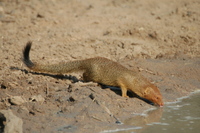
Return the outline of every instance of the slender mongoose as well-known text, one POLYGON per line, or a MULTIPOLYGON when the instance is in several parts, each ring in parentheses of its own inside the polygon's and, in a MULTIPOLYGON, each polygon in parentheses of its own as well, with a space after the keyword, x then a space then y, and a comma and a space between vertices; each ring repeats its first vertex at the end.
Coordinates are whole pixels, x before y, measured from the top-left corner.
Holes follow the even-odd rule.
POLYGON ((28 41, 23 51, 23 61, 26 66, 30 69, 37 72, 41 72, 52 73, 61 74, 73 72, 83 71, 83 77, 84 81, 91 81, 99 83, 106 85, 120 87, 122 92, 122 97, 128 97, 127 92, 128 90, 133 92, 139 96, 148 100, 154 103, 154 105, 161 106, 163 106, 162 96, 158 88, 141 75, 140 76, 139 72, 130 70, 116 62, 110 60, 106 58, 100 57, 91 58, 83 60, 70 61, 68 62, 48 65, 35 63, 32 62, 29 57, 29 53, 31 48, 32 42, 28 41))

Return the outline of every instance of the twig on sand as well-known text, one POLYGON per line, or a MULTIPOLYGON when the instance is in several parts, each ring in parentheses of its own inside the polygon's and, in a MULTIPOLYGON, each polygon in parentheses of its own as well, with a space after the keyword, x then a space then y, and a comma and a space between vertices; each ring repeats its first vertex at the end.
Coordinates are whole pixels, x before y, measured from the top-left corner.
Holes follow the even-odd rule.
POLYGON ((49 87, 47 82, 46 87, 46 94, 48 97, 49 93, 49 87))

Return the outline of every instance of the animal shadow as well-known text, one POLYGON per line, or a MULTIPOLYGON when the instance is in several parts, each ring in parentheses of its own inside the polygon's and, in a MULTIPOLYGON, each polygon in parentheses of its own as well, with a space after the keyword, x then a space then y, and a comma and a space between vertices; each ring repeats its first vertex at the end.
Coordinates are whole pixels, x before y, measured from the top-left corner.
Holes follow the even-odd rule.
POLYGON ((58 79, 66 79, 74 81, 72 82, 74 83, 82 80, 77 79, 75 76, 69 75, 57 75, 45 73, 35 72, 29 71, 25 69, 21 69, 17 67, 10 67, 11 70, 19 70, 25 73, 26 74, 30 73, 34 75, 40 75, 52 77, 58 79))
MULTIPOLYGON (((147 103, 148 104, 153 105, 155 104, 150 101, 146 99, 139 96, 133 92, 128 91, 127 94, 130 98, 137 98, 147 103)), ((121 96, 122 94, 121 93, 121 89, 118 87, 109 86, 101 84, 100 84, 102 88, 103 89, 107 89, 108 88, 116 93, 116 94, 121 96)))

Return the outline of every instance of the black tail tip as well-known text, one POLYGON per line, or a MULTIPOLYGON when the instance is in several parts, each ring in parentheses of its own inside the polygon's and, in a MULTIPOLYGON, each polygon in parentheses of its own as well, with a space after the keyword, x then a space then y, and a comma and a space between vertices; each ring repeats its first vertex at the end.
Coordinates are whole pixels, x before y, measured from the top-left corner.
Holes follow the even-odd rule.
POLYGON ((32 41, 28 41, 26 44, 26 45, 23 51, 23 59, 24 65, 25 63, 28 68, 29 66, 29 68, 34 66, 33 62, 30 60, 29 55, 30 50, 32 45, 32 41))
POLYGON ((32 41, 28 41, 26 44, 26 47, 30 47, 31 49, 32 41))
POLYGON ((32 41, 28 41, 26 44, 25 48, 24 46, 23 54, 27 54, 28 51, 28 54, 30 50, 32 45, 32 41))

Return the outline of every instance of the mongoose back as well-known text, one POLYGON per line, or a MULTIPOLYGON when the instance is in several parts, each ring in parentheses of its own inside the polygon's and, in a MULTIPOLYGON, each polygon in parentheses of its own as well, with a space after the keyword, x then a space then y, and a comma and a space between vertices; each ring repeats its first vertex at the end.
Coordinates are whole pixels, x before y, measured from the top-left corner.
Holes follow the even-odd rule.
POLYGON ((91 58, 83 60, 70 61, 68 62, 48 65, 35 63, 32 62, 29 57, 29 53, 31 48, 32 42, 28 41, 23 51, 23 61, 26 66, 30 69, 37 72, 42 72, 60 74, 68 73, 72 72, 83 71, 83 77, 84 81, 91 81, 99 83, 106 85, 120 87, 122 92, 122 97, 128 97, 127 92, 128 90, 133 92, 139 96, 148 100, 154 103, 154 105, 161 106, 163 106, 162 96, 158 88, 141 75, 140 76, 139 72, 130 70, 116 62, 110 60, 106 58, 100 57, 91 58))

